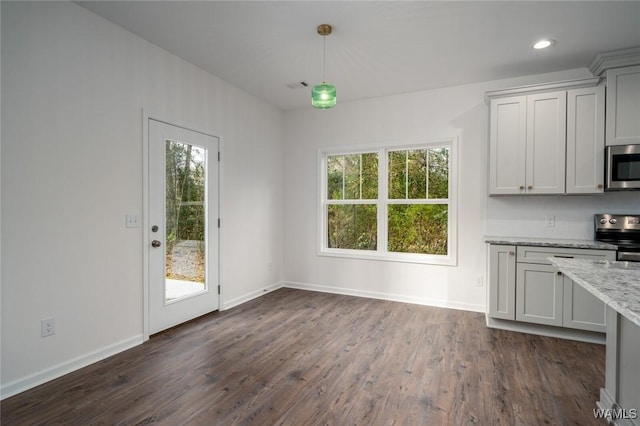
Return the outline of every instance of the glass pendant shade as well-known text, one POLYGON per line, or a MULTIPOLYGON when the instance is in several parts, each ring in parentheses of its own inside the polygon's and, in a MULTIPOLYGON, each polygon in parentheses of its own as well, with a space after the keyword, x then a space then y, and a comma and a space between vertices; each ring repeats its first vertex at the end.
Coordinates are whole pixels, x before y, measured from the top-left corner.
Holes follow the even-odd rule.
POLYGON ((328 109, 334 107, 336 104, 336 90, 335 86, 327 83, 323 82, 324 83, 313 86, 312 91, 312 103, 313 107, 320 109, 328 109))

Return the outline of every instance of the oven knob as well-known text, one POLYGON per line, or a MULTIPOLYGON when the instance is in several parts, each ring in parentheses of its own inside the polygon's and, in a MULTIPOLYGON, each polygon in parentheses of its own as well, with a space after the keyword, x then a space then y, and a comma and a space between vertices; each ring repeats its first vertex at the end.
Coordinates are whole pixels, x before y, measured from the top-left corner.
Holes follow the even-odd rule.
POLYGON ((614 224, 618 223, 617 222, 617 219, 615 218, 611 218, 609 221, 609 223, 614 224))
POLYGON ((598 221, 602 224, 605 224, 609 221, 605 218, 602 218, 598 221))

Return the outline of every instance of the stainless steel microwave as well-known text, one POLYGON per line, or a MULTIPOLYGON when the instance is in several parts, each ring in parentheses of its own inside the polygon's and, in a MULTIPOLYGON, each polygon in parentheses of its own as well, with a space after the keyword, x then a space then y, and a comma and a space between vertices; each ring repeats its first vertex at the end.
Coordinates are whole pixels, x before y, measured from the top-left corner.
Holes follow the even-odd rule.
POLYGON ((608 146, 606 149, 606 190, 616 191, 617 190, 640 190, 640 144, 636 145, 630 145, 608 146))

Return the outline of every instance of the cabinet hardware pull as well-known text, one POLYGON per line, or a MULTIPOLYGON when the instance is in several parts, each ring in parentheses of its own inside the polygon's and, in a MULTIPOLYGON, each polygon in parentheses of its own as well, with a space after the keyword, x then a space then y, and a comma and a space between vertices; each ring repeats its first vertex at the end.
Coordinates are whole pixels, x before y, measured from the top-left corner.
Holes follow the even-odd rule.
POLYGON ((515 255, 515 252, 514 251, 510 251, 507 253, 511 256, 515 255))
POLYGON ((598 189, 602 189, 603 187, 603 185, 602 184, 598 184, 597 187, 598 189))
POLYGON ((524 190, 524 186, 522 185, 520 186, 519 187, 520 190, 524 190))
POLYGON ((559 258, 566 258, 570 259, 574 258, 574 256, 568 255, 555 255, 552 257, 559 258))
POLYGON ((528 187, 529 190, 533 189, 533 187, 534 186, 530 185, 528 187))
POLYGON ((559 276, 563 274, 562 273, 561 271, 557 271, 557 275, 559 276))

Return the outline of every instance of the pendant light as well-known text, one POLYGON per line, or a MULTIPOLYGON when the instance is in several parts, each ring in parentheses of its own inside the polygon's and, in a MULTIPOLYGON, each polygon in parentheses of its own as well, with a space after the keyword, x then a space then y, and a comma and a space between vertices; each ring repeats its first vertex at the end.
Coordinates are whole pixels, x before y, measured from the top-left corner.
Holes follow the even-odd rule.
POLYGON ((325 78, 325 67, 326 45, 326 36, 332 34, 332 27, 327 24, 322 24, 317 27, 317 33, 323 37, 323 83, 313 86, 312 91, 312 106, 319 109, 328 109, 334 107, 336 104, 336 89, 334 85, 326 83, 325 78))

